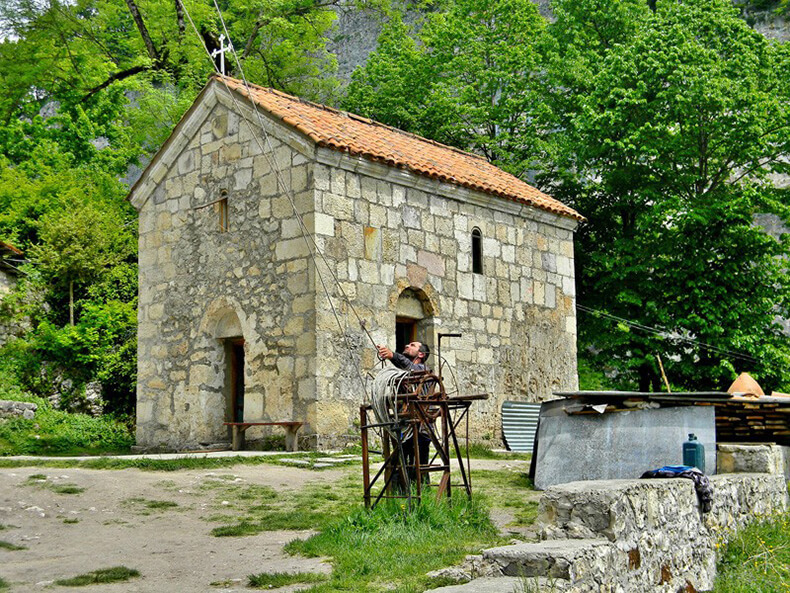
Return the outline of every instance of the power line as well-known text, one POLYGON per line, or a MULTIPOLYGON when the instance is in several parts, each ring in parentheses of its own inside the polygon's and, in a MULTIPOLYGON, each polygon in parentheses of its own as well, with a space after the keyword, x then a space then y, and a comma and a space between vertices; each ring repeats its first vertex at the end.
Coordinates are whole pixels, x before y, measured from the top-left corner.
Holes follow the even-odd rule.
MULTIPOLYGON (((577 309, 583 312, 610 319, 626 325, 632 328, 659 336, 664 339, 684 342, 698 346, 724 356, 740 359, 749 362, 756 363, 760 362, 757 358, 744 354, 702 342, 698 340, 681 335, 677 330, 671 331, 646 325, 608 313, 577 304, 577 309)), ((684 329, 683 329, 684 332, 691 333, 684 329)))
MULTIPOLYGON (((261 153, 267 161, 276 178, 278 187, 288 199, 314 265, 317 276, 325 293, 334 317, 343 335, 347 350, 353 351, 350 339, 337 311, 328 288, 321 273, 316 256, 320 257, 348 306, 354 314, 371 343, 376 346, 375 341, 348 297, 326 258, 302 219, 290 190, 286 184, 273 156, 273 147, 257 105, 235 48, 231 45, 231 52, 237 66, 254 112, 258 120, 258 130, 263 136, 266 147, 262 144, 257 132, 239 105, 234 92, 228 85, 224 75, 218 69, 185 4, 184 11, 214 70, 219 75, 230 97, 247 126, 261 153)), ((214 5, 225 33, 230 38, 223 16, 215 0, 214 5)), ((354 365, 366 396, 367 394, 367 383, 360 373, 359 368, 354 365)))

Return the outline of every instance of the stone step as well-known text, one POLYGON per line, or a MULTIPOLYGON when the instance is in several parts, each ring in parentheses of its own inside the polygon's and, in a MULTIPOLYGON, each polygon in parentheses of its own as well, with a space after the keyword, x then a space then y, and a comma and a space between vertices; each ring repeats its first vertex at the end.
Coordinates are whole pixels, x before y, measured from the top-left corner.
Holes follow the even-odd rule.
POLYGON ((613 545, 606 539, 566 539, 562 540, 548 540, 536 543, 525 543, 488 549, 483 552, 484 559, 495 562, 504 575, 519 577, 545 577, 553 579, 573 580, 577 571, 572 569, 574 562, 580 561, 586 564, 608 556, 614 551, 613 545))
POLYGON ((467 583, 442 587, 435 589, 431 589, 431 593, 559 593, 564 590, 569 582, 559 579, 548 579, 541 577, 505 577, 488 577, 475 579, 467 583))

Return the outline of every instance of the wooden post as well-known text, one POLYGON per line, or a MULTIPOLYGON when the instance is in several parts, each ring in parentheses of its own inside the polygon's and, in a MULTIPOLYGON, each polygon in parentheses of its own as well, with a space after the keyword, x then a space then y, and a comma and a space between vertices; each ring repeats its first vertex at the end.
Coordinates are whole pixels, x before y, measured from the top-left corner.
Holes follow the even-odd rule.
POLYGON ((364 490, 363 495, 364 503, 366 508, 370 508, 371 497, 370 493, 369 456, 368 432, 367 425, 367 412, 364 406, 360 406, 360 417, 361 435, 362 457, 363 483, 364 490))

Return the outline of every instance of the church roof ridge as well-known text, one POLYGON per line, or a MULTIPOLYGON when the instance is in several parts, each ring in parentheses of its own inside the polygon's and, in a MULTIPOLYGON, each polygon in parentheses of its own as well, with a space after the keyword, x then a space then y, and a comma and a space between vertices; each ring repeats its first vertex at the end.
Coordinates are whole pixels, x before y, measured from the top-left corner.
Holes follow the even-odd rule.
POLYGON ((270 114, 309 137, 317 145, 411 171, 416 174, 525 204, 582 222, 585 218, 573 209, 530 185, 515 176, 500 169, 482 157, 381 123, 368 118, 290 95, 281 91, 252 84, 230 77, 214 74, 212 79, 245 97, 270 114))

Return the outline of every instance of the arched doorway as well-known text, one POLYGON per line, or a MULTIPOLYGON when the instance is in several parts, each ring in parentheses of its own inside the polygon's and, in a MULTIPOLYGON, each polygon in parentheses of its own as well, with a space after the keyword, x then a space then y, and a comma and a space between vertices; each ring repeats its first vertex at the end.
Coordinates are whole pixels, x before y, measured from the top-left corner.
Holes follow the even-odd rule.
POLYGON ((244 340, 240 322, 236 312, 227 309, 218 320, 215 331, 215 336, 220 342, 224 350, 225 372, 224 390, 225 398, 225 419, 229 422, 243 422, 244 418, 245 368, 245 357, 244 340))
POLYGON ((413 341, 423 342, 433 349, 434 345, 434 308, 425 292, 419 289, 411 288, 405 288, 399 296, 396 307, 395 326, 396 348, 398 352, 402 352, 405 345, 413 341))

